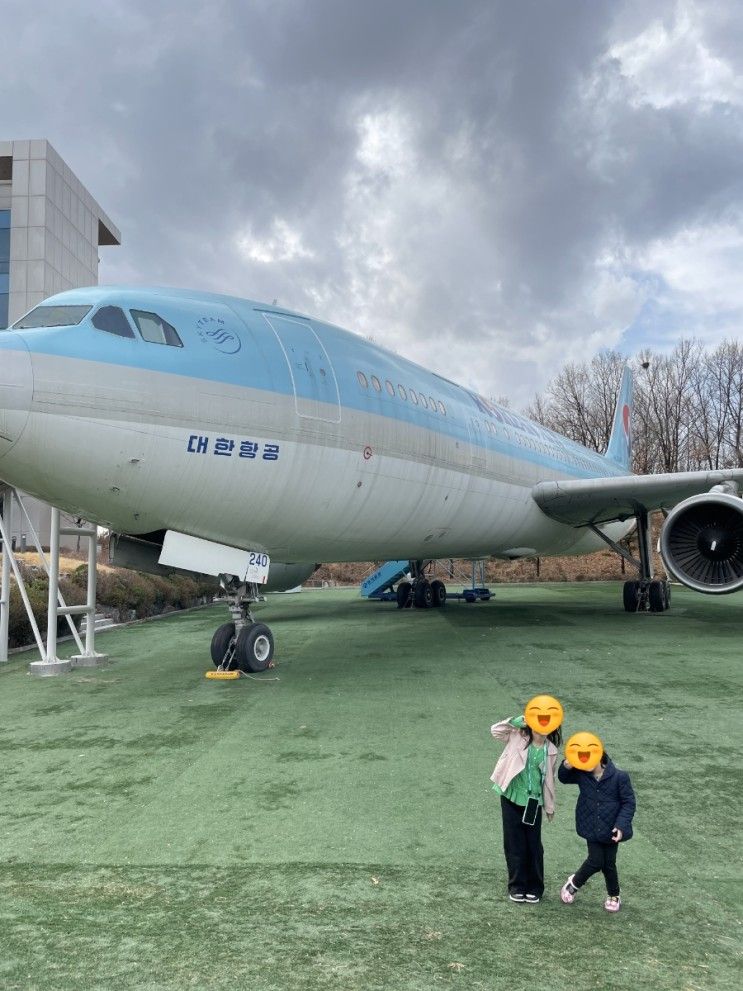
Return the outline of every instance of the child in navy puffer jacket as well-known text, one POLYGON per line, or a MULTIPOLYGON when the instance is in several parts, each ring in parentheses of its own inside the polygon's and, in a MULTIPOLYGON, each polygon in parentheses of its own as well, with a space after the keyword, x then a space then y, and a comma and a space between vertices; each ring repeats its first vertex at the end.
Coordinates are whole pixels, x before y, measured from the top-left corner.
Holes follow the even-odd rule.
POLYGON ((608 896, 604 904, 606 911, 615 912, 621 908, 620 891, 616 866, 618 844, 632 838, 632 820, 636 805, 635 796, 628 773, 616 768, 605 751, 600 762, 593 771, 576 770, 566 760, 558 768, 558 777, 561 782, 578 784, 580 792, 576 808, 576 829, 579 835, 587 841, 588 856, 579 869, 570 876, 561 890, 561 900, 566 903, 572 903, 578 890, 596 873, 601 871, 605 879, 608 896))

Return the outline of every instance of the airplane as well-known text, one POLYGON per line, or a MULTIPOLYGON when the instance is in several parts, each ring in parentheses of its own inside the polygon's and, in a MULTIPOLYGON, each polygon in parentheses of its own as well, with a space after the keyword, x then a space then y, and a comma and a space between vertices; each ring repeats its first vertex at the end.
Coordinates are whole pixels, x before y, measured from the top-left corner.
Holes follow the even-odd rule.
POLYGON ((718 595, 743 588, 743 503, 738 494, 743 468, 637 476, 632 474, 632 375, 624 371, 607 451, 601 455, 349 331, 281 307, 212 293, 164 288, 94 287, 65 291, 47 299, 0 334, 0 478, 66 511, 112 531, 113 562, 151 571, 178 569, 221 576, 233 619, 217 628, 210 648, 217 667, 259 671, 273 663, 274 635, 252 612, 266 590, 294 587, 325 561, 410 560, 412 578, 397 585, 398 604, 427 608, 445 604, 446 587, 426 577, 426 564, 444 558, 516 558, 589 553, 607 545, 629 558, 619 540, 638 527, 638 577, 623 584, 623 606, 628 612, 666 610, 670 604, 670 583, 653 577, 648 514, 664 510, 660 552, 668 574, 694 590, 718 595))

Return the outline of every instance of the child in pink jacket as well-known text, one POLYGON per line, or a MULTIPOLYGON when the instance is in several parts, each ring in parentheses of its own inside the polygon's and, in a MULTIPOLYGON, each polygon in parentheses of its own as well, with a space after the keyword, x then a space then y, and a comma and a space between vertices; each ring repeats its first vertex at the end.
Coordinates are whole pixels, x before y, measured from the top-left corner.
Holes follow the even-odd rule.
POLYGON ((550 821, 554 813, 555 791, 555 771, 559 746, 562 738, 559 728, 546 736, 533 731, 526 723, 522 715, 493 724, 491 734, 495 739, 505 742, 505 747, 491 776, 494 791, 500 795, 503 825, 504 852, 508 871, 508 896, 511 901, 532 904, 540 902, 544 889, 543 849, 541 839, 542 810, 550 821))

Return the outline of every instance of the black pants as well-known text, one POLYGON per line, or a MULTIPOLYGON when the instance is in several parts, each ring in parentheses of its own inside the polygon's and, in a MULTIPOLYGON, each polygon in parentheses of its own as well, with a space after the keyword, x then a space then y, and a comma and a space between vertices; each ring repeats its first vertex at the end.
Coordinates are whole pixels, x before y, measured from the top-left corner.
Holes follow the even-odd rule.
POLYGON ((575 874, 572 884, 577 888, 581 888, 595 873, 602 872, 606 883, 607 892, 609 896, 618 896, 620 892, 616 863, 618 843, 587 842, 588 856, 584 862, 575 874))
POLYGON ((526 825, 521 821, 525 808, 513 803, 501 795, 504 851, 508 872, 508 890, 510 894, 531 894, 541 898, 544 891, 544 878, 543 849, 541 839, 542 808, 539 808, 536 821, 533 826, 526 825))

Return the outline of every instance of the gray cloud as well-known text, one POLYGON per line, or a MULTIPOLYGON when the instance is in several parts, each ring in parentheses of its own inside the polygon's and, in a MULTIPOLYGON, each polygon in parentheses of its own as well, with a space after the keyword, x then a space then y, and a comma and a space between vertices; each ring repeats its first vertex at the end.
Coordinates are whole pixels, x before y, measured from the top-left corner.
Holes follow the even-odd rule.
POLYGON ((45 1, 4 10, 5 37, 15 39, 0 67, 6 137, 47 136, 123 230, 123 246, 102 252, 101 278, 111 281, 198 286, 281 302, 349 327, 489 394, 509 394, 518 405, 565 360, 616 344, 655 343, 653 327, 638 319, 651 302, 660 314, 658 341, 673 327, 713 338, 733 330, 743 307, 743 292, 718 270, 737 271, 743 258, 741 170, 743 95, 740 70, 742 19, 734 2, 706 6, 690 2, 546 2, 285 0, 188 4, 164 1, 57 4, 45 1))

